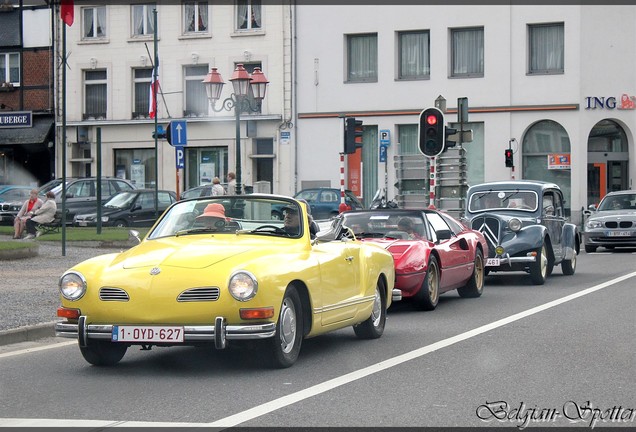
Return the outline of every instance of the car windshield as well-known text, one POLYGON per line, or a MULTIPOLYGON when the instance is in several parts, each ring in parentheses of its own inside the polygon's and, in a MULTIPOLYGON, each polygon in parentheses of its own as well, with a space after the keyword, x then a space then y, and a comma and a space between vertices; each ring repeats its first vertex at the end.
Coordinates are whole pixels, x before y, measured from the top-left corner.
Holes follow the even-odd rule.
POLYGON ((598 208, 598 211, 630 210, 636 209, 636 194, 619 194, 615 195, 607 195, 601 202, 598 208))
MULTIPOLYGON (((52 180, 40 187, 38 193, 40 196, 44 196, 47 192, 53 190, 56 195, 58 194, 61 189, 62 179, 54 179, 56 180, 52 180)), ((68 185, 68 181, 67 179, 67 183, 68 185)))
POLYGON ((386 237, 402 239, 408 239, 421 238, 425 237, 424 221, 420 212, 394 212, 390 211, 386 212, 374 210, 375 211, 343 213, 343 224, 353 230, 354 233, 357 238, 381 238, 386 237))
POLYGON ((104 207, 113 208, 117 208, 121 209, 128 208, 137 195, 136 193, 132 192, 123 192, 114 196, 108 201, 104 205, 104 207))
POLYGON ((208 197, 179 202, 167 210, 153 230, 149 233, 148 238, 153 239, 170 236, 179 236, 203 234, 219 234, 252 235, 299 238, 303 235, 305 222, 301 220, 300 206, 297 202, 290 199, 260 195, 245 195, 234 197, 223 196, 215 197, 208 197), (283 209, 283 220, 272 219, 273 209, 283 209))
POLYGON ((483 212, 495 210, 507 210, 533 212, 537 210, 538 196, 536 192, 530 190, 514 189, 509 190, 489 190, 475 191, 469 198, 469 212, 483 212))

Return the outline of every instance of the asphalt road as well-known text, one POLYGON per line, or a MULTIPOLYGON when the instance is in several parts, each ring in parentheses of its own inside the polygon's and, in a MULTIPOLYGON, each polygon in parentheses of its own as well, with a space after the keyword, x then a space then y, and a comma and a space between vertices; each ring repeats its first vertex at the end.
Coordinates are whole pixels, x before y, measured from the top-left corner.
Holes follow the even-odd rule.
POLYGON ((533 286, 522 272, 488 276, 483 297, 476 299, 460 299, 454 292, 443 295, 435 312, 419 312, 406 302, 396 304, 390 311, 384 336, 379 340, 361 341, 348 329, 305 341, 297 364, 286 370, 269 370, 261 366, 258 352, 242 350, 217 351, 201 348, 130 349, 120 364, 110 369, 88 366, 73 341, 53 339, 0 348, 0 426, 140 425, 167 426, 177 425, 296 427, 327 426, 465 426, 636 426, 636 402, 633 397, 636 343, 633 312, 636 265, 633 250, 613 253, 580 254, 575 276, 563 276, 558 266, 544 286, 533 286))

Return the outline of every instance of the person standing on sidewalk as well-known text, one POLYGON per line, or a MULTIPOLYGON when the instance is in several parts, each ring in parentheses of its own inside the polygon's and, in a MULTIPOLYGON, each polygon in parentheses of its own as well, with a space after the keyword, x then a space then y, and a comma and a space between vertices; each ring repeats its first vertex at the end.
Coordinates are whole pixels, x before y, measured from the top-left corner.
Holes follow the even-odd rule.
POLYGON ((37 209, 43 204, 41 199, 38 198, 38 189, 31 189, 29 200, 25 201, 22 206, 20 210, 16 216, 14 222, 14 234, 13 239, 18 239, 22 238, 23 233, 25 229, 26 220, 30 218, 37 209))
POLYGON ((57 207, 55 200, 55 195, 52 191, 46 192, 46 200, 41 207, 36 210, 31 218, 27 219, 26 226, 27 235, 24 239, 33 239, 40 233, 36 231, 36 225, 42 223, 49 223, 54 220, 57 207))
POLYGON ((236 176, 234 172, 228 172, 227 175, 228 184, 227 185, 227 195, 235 195, 236 193, 236 176))
POLYGON ((213 181, 213 185, 211 191, 213 196, 225 195, 225 190, 221 184, 220 178, 218 177, 214 177, 213 181))

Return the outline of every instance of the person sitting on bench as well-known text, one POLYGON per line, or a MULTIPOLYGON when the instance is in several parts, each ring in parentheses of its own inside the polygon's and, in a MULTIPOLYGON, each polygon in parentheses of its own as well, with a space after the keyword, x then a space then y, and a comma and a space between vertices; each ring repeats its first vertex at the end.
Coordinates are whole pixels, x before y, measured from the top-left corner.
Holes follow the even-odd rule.
POLYGON ((27 235, 24 239, 33 239, 40 233, 35 231, 38 224, 44 224, 52 222, 54 220, 57 207, 55 200, 55 195, 52 191, 46 192, 46 199, 42 206, 36 210, 31 218, 26 221, 26 227, 27 235))

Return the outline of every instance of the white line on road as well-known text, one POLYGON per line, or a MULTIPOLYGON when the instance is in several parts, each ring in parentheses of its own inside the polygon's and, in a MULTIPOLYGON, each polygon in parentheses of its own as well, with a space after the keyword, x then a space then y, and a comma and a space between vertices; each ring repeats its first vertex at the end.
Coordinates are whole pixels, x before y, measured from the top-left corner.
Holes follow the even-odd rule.
POLYGON ((0 353, 0 359, 2 358, 11 357, 24 354, 63 347, 75 344, 77 344, 76 340, 72 341, 58 342, 48 345, 28 348, 4 353, 0 353))
MULTIPOLYGON (((460 334, 417 349, 350 373, 338 377, 271 401, 261 405, 204 425, 208 427, 226 428, 233 427, 304 400, 310 398, 371 375, 399 365, 406 362, 506 325, 611 286, 636 276, 636 271, 575 293, 479 327, 460 334)), ((104 422, 104 426, 108 425, 125 426, 137 426, 141 424, 154 427, 183 425, 183 423, 109 421, 111 422, 104 422)), ((0 419, 0 426, 35 426, 42 423, 43 419, 0 419)), ((77 420, 62 420, 46 419, 46 423, 49 427, 61 425, 79 425, 77 420)), ((199 423, 190 423, 189 426, 204 426, 199 423)))

